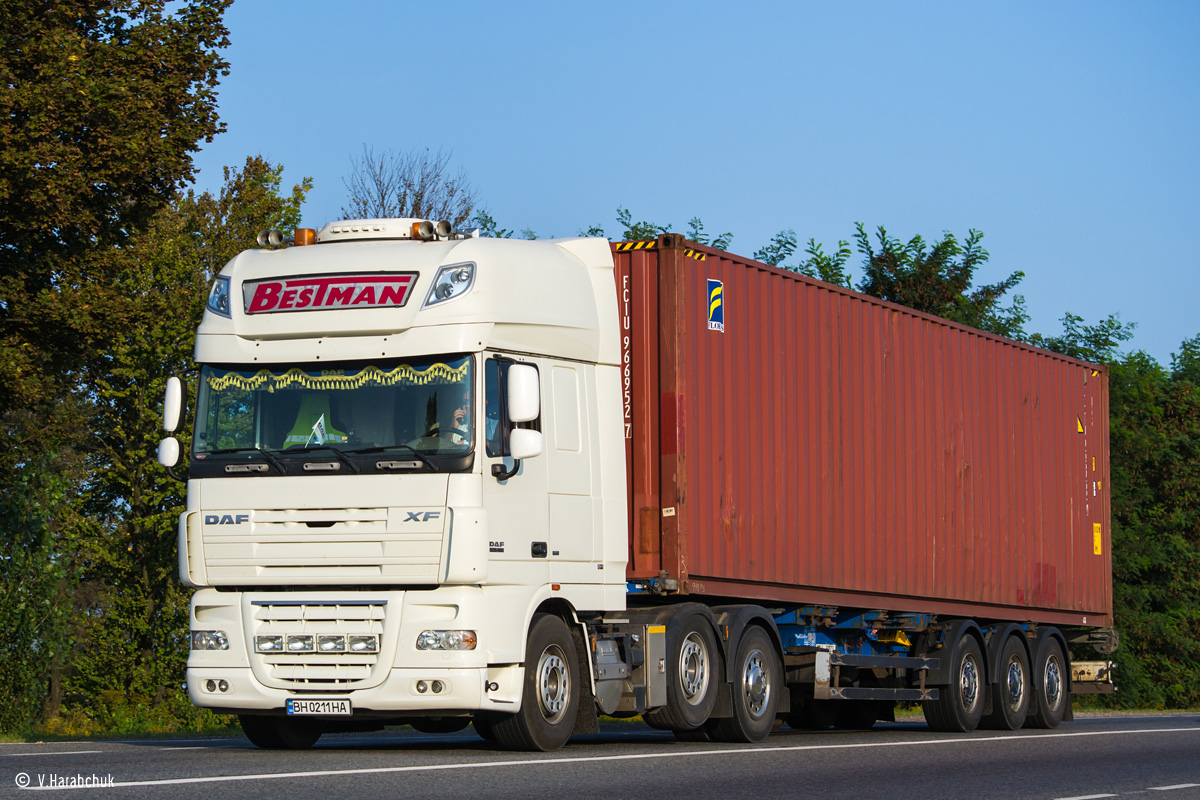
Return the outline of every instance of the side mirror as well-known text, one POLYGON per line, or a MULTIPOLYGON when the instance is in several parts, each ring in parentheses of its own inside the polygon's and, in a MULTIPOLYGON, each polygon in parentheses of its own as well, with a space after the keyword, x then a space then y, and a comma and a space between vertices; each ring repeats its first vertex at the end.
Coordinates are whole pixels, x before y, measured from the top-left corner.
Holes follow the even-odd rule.
MULTIPOLYGON (((182 383, 178 377, 173 376, 167 379, 165 394, 163 420, 163 431, 170 433, 178 429, 182 413, 183 399, 183 390, 182 383)), ((176 459, 178 452, 178 446, 176 442, 176 459)))
POLYGON ((512 364, 507 371, 507 405, 509 418, 513 422, 530 422, 540 417, 540 391, 538 371, 534 366, 526 364, 512 364))
POLYGON ((158 447, 157 454, 158 462, 163 466, 169 469, 173 467, 178 463, 180 455, 180 446, 178 440, 173 437, 167 437, 161 441, 158 447))
POLYGON ((513 458, 517 460, 532 458, 542 454, 544 450, 544 437, 541 431, 526 429, 513 429, 510 434, 510 452, 513 458))

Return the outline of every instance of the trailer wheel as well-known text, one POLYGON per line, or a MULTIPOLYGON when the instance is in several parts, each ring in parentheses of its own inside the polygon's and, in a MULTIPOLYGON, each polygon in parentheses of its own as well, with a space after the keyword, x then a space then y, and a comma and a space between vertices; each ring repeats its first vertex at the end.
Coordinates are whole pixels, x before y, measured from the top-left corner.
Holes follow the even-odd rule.
POLYGON ((410 719, 409 724, 414 730, 428 734, 454 733, 465 729, 471 723, 471 719, 467 717, 428 717, 410 719))
POLYGON ((499 744, 507 749, 551 751, 561 748, 569 739, 575 724, 579 702, 579 669, 574 641, 565 623, 553 614, 535 614, 529 633, 526 650, 525 675, 521 711, 512 715, 504 715, 493 722, 492 729, 499 744))
POLYGON ((1057 727, 1063 720, 1067 706, 1070 701, 1070 692, 1068 687, 1066 663, 1061 645, 1055 638, 1047 636, 1041 640, 1037 648, 1033 673, 1033 697, 1028 719, 1030 727, 1049 729, 1057 727))
POLYGON ((838 701, 824 700, 817 700, 809 696, 805 696, 801 699, 794 693, 792 697, 792 711, 783 718, 789 727, 797 730, 824 731, 833 726, 838 717, 838 701))
POLYGON ((713 631, 707 620, 701 614, 694 614, 684 621, 673 640, 668 660, 667 695, 665 706, 645 713, 642 717, 650 726, 665 730, 684 731, 698 728, 708 720, 717 700, 718 666, 717 645, 713 631))
POLYGON ((1017 730, 1024 725, 1030 709, 1031 682, 1029 664, 1024 645, 1016 636, 1009 636, 1003 647, 998 678, 991 688, 992 711, 981 720, 980 727, 998 730, 1017 730))
POLYGON ((733 717, 714 720, 710 732, 714 740, 729 742, 759 742, 767 738, 774 728, 780 693, 784 688, 781 669, 774 645, 768 635, 760 627, 751 627, 746 630, 738 647, 736 657, 728 670, 732 684, 733 717))
POLYGON ((871 730, 881 715, 881 701, 871 700, 852 700, 843 702, 843 707, 839 709, 833 724, 838 730, 871 730))
POLYGON ((245 735, 255 746, 265 749, 288 749, 299 750, 311 748, 322 735, 321 729, 313 722, 289 719, 281 717, 250 715, 239 715, 239 721, 245 735))
POLYGON ((954 646, 951 658, 951 684, 940 688, 938 699, 923 702, 923 709, 928 726, 935 731, 958 732, 968 732, 977 728, 981 718, 984 703, 985 675, 981 651, 978 642, 971 634, 963 632, 954 646))

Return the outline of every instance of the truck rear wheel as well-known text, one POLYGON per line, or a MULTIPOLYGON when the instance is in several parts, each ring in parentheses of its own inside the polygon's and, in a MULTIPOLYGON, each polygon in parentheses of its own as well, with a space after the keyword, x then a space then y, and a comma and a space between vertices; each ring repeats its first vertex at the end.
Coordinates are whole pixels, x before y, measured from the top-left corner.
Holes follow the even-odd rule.
POLYGON ((1029 663, 1024 644, 1015 636, 1008 636, 1002 651, 998 679, 991 687, 992 711, 981 720, 980 727, 998 730, 1017 730, 1023 726, 1029 713, 1031 686, 1029 663))
POLYGON ((554 615, 542 613, 534 615, 526 645, 525 675, 521 709, 517 714, 500 716, 490 725, 496 741, 506 749, 551 751, 561 748, 568 740, 575 725, 579 702, 579 669, 574 641, 565 623, 554 615))
POLYGON ((1049 729, 1057 727, 1063 720, 1071 695, 1068 687, 1066 663, 1061 645, 1054 637, 1046 636, 1038 644, 1033 673, 1033 696, 1028 721, 1030 727, 1049 729))
POLYGON ((765 740, 774 728, 780 693, 784 688, 781 669, 774 645, 762 628, 750 627, 745 632, 737 649, 737 656, 730 665, 729 673, 732 679, 732 700, 734 716, 715 720, 709 732, 714 740, 729 742, 759 742, 765 740))
POLYGON ((682 623, 670 645, 668 664, 671 671, 667 677, 667 704, 663 707, 647 712, 643 717, 647 724, 663 730, 685 731, 698 728, 707 721, 715 705, 717 697, 718 667, 717 645, 714 633, 706 618, 699 614, 693 614, 682 623))
POLYGON ((950 684, 939 689, 938 700, 923 701, 923 709, 928 726, 935 731, 956 732, 968 732, 977 728, 981 719, 984 702, 985 675, 982 656, 978 642, 971 634, 963 632, 953 648, 951 659, 950 684))
POLYGON ((265 749, 289 749, 298 750, 311 748, 323 734, 320 728, 315 722, 273 716, 239 715, 239 721, 245 735, 255 746, 265 749))

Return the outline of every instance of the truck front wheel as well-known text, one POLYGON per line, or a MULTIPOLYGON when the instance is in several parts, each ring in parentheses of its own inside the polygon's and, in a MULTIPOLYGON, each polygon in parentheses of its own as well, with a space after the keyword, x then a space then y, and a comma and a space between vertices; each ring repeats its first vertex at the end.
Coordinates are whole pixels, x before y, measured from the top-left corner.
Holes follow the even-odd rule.
POLYGON ((292 749, 297 750, 311 748, 323 734, 315 722, 291 719, 283 717, 248 715, 239 715, 239 721, 244 733, 251 743, 263 749, 292 749))
POLYGON ((579 666, 575 647, 570 631, 561 619, 550 614, 541 613, 534 616, 526 646, 525 675, 521 709, 517 714, 500 716, 490 724, 496 742, 507 749, 551 751, 559 749, 567 742, 575 725, 579 702, 579 666))

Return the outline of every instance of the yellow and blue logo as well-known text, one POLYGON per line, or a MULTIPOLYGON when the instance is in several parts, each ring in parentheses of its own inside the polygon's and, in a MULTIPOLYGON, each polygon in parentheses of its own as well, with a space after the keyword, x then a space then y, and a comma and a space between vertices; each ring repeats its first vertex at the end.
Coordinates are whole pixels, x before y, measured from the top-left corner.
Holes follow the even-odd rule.
POLYGON ((707 283, 707 311, 708 329, 724 333, 723 281, 708 278, 707 283))

